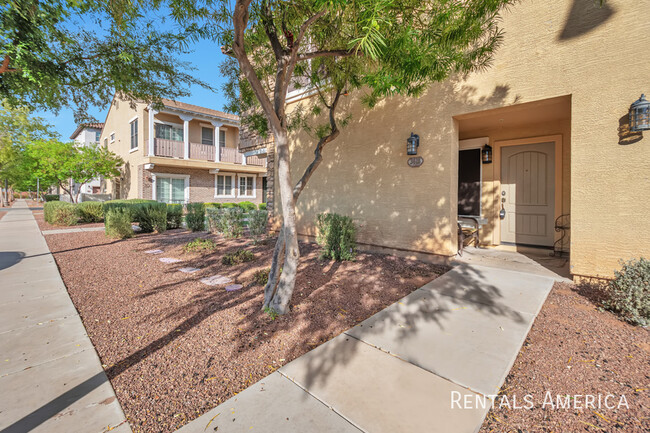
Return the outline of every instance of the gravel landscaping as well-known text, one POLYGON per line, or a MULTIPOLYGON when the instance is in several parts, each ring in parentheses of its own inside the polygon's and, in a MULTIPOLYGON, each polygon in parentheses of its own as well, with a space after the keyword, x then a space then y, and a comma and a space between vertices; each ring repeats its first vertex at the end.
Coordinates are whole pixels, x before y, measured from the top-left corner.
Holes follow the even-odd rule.
POLYGON ((128 240, 110 240, 99 231, 46 236, 71 297, 97 350, 134 432, 171 432, 266 376, 281 366, 341 333, 438 276, 444 269, 423 262, 373 254, 360 254, 354 262, 335 262, 319 260, 319 248, 312 244, 301 244, 302 256, 290 314, 274 319, 260 311, 264 288, 254 282, 255 272, 269 268, 274 240, 262 245, 252 245, 248 239, 228 240, 212 235, 173 230, 162 234, 140 235, 128 240), (183 245, 197 237, 208 238, 217 242, 215 251, 184 252, 183 245), (222 257, 243 248, 254 253, 254 260, 229 266, 222 264, 222 257), (199 281, 217 275, 230 278, 233 290, 227 292, 224 285, 210 286, 199 281), (161 258, 181 258, 179 263, 162 263, 161 258), (200 268, 195 273, 180 272, 180 268, 200 268), (156 249, 164 250, 162 254, 144 253, 156 249))
POLYGON ((624 323, 611 313, 599 310, 585 295, 591 295, 588 289, 577 290, 569 284, 556 284, 543 307, 496 401, 498 407, 490 411, 480 433, 499 432, 527 433, 532 432, 606 432, 637 433, 650 432, 650 330, 624 323), (601 395, 603 400, 608 393, 617 397, 608 403, 617 407, 623 394, 630 408, 607 409, 602 402, 601 408, 585 407, 585 397, 573 397, 573 409, 560 409, 544 404, 547 391, 556 401, 556 396, 569 396, 601 395), (499 403, 503 395, 512 406, 515 396, 520 406, 524 406, 524 395, 532 395, 533 409, 515 409, 499 403))

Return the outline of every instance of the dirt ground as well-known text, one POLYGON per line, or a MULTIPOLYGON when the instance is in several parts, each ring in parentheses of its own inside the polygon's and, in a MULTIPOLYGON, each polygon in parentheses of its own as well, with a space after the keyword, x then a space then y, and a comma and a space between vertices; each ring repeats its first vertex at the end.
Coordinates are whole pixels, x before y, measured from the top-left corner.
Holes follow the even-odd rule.
POLYGON ((101 231, 46 236, 71 297, 97 350, 134 432, 171 432, 266 376, 281 366, 332 338, 401 298, 439 275, 445 270, 422 262, 374 254, 360 254, 354 262, 321 261, 317 245, 301 244, 302 255, 290 314, 273 319, 260 310, 263 298, 263 286, 253 283, 254 272, 269 268, 273 242, 255 246, 246 239, 228 240, 208 234, 194 234, 180 230, 172 230, 163 234, 141 235, 129 240, 110 240, 101 231), (184 253, 181 246, 198 236, 212 239, 218 244, 215 252, 184 253), (227 292, 222 285, 213 287, 202 284, 199 279, 217 274, 227 276, 244 286, 240 291, 227 292), (232 266, 222 265, 221 256, 242 248, 254 253, 255 261, 232 266), (182 259, 180 263, 166 264, 159 261, 163 257, 182 259), (191 274, 178 271, 186 266, 202 269, 191 274), (145 254, 151 249, 165 250, 161 255, 145 254))
POLYGON ((556 284, 543 307, 501 391, 501 396, 496 398, 496 408, 490 411, 480 433, 497 432, 537 433, 602 432, 640 433, 650 431, 650 330, 624 323, 610 312, 602 311, 584 295, 592 296, 588 288, 579 289, 567 284, 556 284), (556 404, 559 395, 562 403, 571 395, 572 406, 569 410, 546 404, 547 391, 556 404), (531 395, 532 409, 515 409, 513 402, 516 396, 519 406, 527 406, 523 401, 525 395, 531 395), (587 408, 585 395, 596 395, 596 402, 587 408), (625 397, 628 408, 621 404, 621 396, 625 397), (592 407, 598 403, 598 394, 601 398, 600 407, 592 407), (616 397, 604 401, 608 394, 616 397), (510 402, 510 409, 504 401, 510 402))

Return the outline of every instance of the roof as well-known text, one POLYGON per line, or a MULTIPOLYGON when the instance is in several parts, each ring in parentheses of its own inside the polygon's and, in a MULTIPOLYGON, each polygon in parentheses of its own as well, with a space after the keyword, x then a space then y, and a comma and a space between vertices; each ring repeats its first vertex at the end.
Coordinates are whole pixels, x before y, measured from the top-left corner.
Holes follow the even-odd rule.
POLYGON ((237 122, 241 119, 236 115, 215 110, 203 107, 163 98, 162 101, 165 106, 169 108, 198 113, 230 120, 237 122))
POLYGON ((70 139, 74 139, 80 134, 82 130, 87 129, 97 129, 102 130, 104 126, 104 123, 98 123, 100 122, 96 123, 85 123, 79 124, 73 133, 70 137, 70 139))

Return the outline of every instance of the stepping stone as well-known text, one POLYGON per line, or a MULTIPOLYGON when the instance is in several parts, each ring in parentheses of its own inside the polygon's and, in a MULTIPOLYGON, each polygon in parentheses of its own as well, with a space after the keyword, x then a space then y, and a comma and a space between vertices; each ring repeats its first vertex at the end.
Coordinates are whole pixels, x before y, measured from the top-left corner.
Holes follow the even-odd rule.
POLYGON ((243 289, 243 285, 239 284, 232 284, 225 287, 225 290, 229 292, 232 291, 240 290, 242 287, 243 289))
POLYGON ((193 273, 201 270, 200 268, 188 267, 183 267, 185 268, 180 268, 179 271, 185 273, 193 273))
POLYGON ((163 250, 157 249, 152 249, 154 250, 148 250, 144 252, 147 254, 160 254, 164 252, 163 250))
POLYGON ((182 260, 174 258, 160 258, 159 260, 164 263, 166 263, 168 264, 181 262, 182 260))
POLYGON ((229 278, 224 276, 219 275, 215 275, 213 276, 207 277, 200 280, 201 283, 211 286, 224 285, 228 284, 232 282, 232 279, 229 278))

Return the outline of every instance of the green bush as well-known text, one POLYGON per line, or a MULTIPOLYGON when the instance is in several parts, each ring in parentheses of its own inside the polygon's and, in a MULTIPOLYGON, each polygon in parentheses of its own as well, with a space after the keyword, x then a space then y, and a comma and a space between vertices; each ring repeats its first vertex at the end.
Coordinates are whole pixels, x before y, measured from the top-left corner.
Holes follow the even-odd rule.
POLYGON ((142 233, 149 233, 155 231, 162 234, 167 228, 167 204, 163 203, 142 203, 134 206, 135 215, 142 233))
POLYGON ((188 203, 186 207, 187 207, 187 213, 185 219, 187 226, 187 228, 194 232, 199 231, 205 231, 205 207, 203 203, 188 203))
POLYGON ((356 228, 351 218, 333 213, 317 215, 317 225, 318 231, 317 238, 317 242, 323 249, 321 255, 326 258, 330 258, 338 261, 345 260, 353 260, 356 253, 356 228))
POLYGON ((60 200, 60 195, 58 194, 45 194, 44 193, 43 198, 45 202, 58 201, 60 200))
POLYGON ((240 208, 231 208, 223 210, 223 232, 224 237, 229 238, 235 238, 240 237, 243 233, 244 224, 243 217, 243 210, 240 208))
POLYGON ((225 224, 224 211, 214 207, 206 207, 205 211, 208 224, 208 230, 213 233, 223 233, 225 229, 225 224))
POLYGON ((167 229, 175 229, 181 227, 182 223, 183 211, 183 205, 179 204, 167 204, 167 229))
POLYGON ((258 206, 259 210, 267 210, 267 204, 265 203, 260 203, 258 206))
POLYGON ((268 212, 265 210, 250 210, 248 213, 248 226, 251 237, 256 241, 260 239, 266 232, 267 228, 268 212))
POLYGON ((197 238, 187 243, 183 247, 184 252, 191 252, 212 251, 217 248, 217 244, 211 239, 197 238))
POLYGON ((638 259, 633 259, 627 262, 622 262, 622 267, 620 271, 616 271, 614 280, 609 282, 606 294, 607 298, 603 303, 604 307, 619 314, 622 318, 630 323, 637 325, 644 326, 650 325, 650 260, 642 257, 638 259))
POLYGON ((91 223, 102 222, 104 219, 103 207, 101 202, 83 202, 76 205, 76 209, 77 215, 80 221, 84 223, 91 223))
POLYGON ((256 285, 265 286, 268 282, 269 275, 270 271, 270 268, 265 269, 259 270, 255 272, 253 278, 254 282, 256 285))
POLYGON ((244 212, 248 212, 248 211, 257 209, 257 206, 253 203, 249 201, 243 201, 238 204, 240 208, 244 210, 244 212))
POLYGON ((222 257, 222 264, 227 266, 253 261, 255 257, 251 251, 241 249, 235 252, 227 254, 222 257))
POLYGON ((212 208, 218 209, 222 207, 222 203, 206 203, 203 205, 207 208, 205 209, 212 208))
POLYGON ((232 208, 237 208, 238 206, 238 204, 236 203, 222 203, 221 206, 221 208, 225 209, 232 208))
POLYGON ((78 221, 78 218, 75 205, 70 203, 58 201, 53 201, 44 203, 44 218, 49 224, 67 226, 76 225, 78 221))
POLYGON ((105 231, 106 235, 112 238, 116 238, 123 239, 133 237, 132 218, 131 211, 129 208, 121 207, 116 207, 108 210, 105 214, 105 231))

